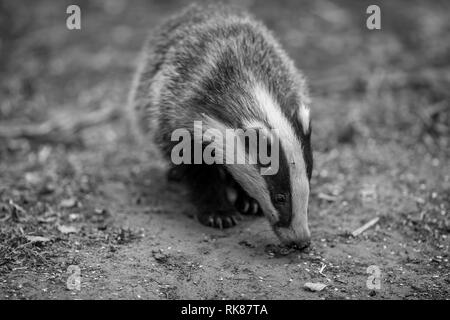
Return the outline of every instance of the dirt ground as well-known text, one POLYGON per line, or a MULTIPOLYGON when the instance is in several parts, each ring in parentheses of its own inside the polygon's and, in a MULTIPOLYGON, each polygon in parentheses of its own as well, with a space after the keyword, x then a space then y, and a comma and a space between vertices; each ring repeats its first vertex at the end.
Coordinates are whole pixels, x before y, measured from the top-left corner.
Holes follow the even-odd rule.
POLYGON ((97 125, 76 130, 67 136, 60 132, 48 140, 35 139, 32 135, 8 136, 8 132, 54 119, 60 121, 73 120, 105 108, 119 110, 124 107, 137 55, 147 32, 186 3, 179 1, 114 1, 1 1, 0 9, 0 299, 405 299, 450 299, 449 231, 450 185, 450 108, 449 1, 377 1, 382 11, 382 30, 370 31, 365 27, 367 1, 241 1, 245 6, 272 29, 309 80, 312 94, 313 142, 315 166, 311 183, 310 216, 312 247, 304 251, 282 248, 264 218, 248 218, 232 229, 218 230, 202 226, 194 219, 195 209, 187 198, 185 186, 166 181, 165 166, 152 147, 143 150, 127 137, 123 117, 111 117, 97 125), (67 4, 78 3, 82 12, 82 30, 70 31, 65 26, 67 4), (369 265, 380 269, 380 290, 367 285, 369 265), (356 238, 350 233, 375 217, 380 217, 379 222, 356 238), (328 285, 321 292, 304 290, 305 282, 319 282, 328 285), (81 290, 69 290, 68 285, 79 267, 81 290))

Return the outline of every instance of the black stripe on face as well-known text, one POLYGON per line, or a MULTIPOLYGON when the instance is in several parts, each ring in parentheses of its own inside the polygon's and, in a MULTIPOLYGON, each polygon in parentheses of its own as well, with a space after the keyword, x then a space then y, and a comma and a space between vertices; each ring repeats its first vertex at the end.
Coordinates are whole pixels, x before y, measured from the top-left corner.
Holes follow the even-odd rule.
POLYGON ((293 126, 296 136, 300 140, 302 148, 301 153, 302 151, 303 158, 305 162, 306 172, 309 182, 311 179, 313 167, 313 159, 311 143, 311 122, 308 126, 308 130, 305 135, 303 126, 298 116, 298 108, 294 117, 295 121, 293 121, 293 126))
POLYGON ((289 167, 290 169, 283 147, 280 142, 279 151, 279 168, 277 173, 273 175, 265 175, 263 176, 267 184, 270 195, 271 202, 277 211, 279 216, 279 220, 276 225, 278 227, 287 227, 291 224, 292 216, 292 206, 291 189, 289 167))

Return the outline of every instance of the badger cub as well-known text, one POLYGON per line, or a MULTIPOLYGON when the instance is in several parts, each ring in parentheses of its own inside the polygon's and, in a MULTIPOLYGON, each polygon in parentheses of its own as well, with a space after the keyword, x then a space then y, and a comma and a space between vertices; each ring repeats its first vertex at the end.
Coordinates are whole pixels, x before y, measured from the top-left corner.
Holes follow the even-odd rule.
MULTIPOLYGON (((303 247, 310 243, 310 232, 308 226, 308 203, 312 165, 312 153, 310 143, 311 130, 308 93, 304 78, 268 29, 242 10, 220 5, 202 7, 192 5, 170 19, 153 33, 144 48, 142 60, 137 72, 133 89, 130 95, 130 105, 134 129, 138 128, 144 140, 152 139, 172 165, 168 175, 182 177, 189 186, 193 201, 198 205, 198 220, 203 224, 219 228, 233 227, 238 221, 241 214, 264 214, 281 243, 303 247), (194 132, 195 123, 202 123, 202 130, 248 129, 255 128, 259 136, 266 136, 268 143, 279 140, 278 157, 278 169, 275 174, 261 175, 262 162, 239 164, 224 162, 174 165, 171 157, 173 149, 177 144, 172 135, 175 130, 182 128, 194 132)), ((249 149, 245 143, 236 145, 248 157, 249 149)))

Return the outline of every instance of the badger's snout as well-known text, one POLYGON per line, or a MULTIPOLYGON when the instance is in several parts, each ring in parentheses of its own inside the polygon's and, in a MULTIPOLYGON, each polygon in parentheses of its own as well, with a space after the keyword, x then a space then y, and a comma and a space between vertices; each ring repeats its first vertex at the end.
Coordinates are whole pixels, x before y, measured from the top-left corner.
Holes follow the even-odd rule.
POLYGON ((291 226, 286 228, 282 227, 278 227, 274 226, 273 228, 275 233, 283 244, 289 246, 295 246, 299 248, 299 249, 303 249, 309 246, 311 241, 311 234, 307 225, 300 227, 295 227, 295 228, 291 226))

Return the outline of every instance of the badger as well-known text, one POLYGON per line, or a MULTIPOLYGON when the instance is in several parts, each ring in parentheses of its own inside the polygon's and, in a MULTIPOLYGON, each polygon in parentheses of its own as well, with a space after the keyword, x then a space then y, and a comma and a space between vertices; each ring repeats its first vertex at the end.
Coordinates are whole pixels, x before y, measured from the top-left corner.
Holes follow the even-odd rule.
MULTIPOLYGON (((239 7, 218 4, 201 6, 194 3, 169 19, 152 33, 144 46, 129 98, 129 107, 132 125, 141 141, 154 143, 171 165, 168 176, 185 181, 198 211, 197 218, 202 224, 218 228, 227 228, 236 225, 243 214, 263 214, 282 243, 303 248, 310 244, 310 231, 308 225, 308 203, 313 162, 310 139, 311 135, 310 102, 306 80, 272 34, 265 26, 239 7), (195 121, 201 121, 204 130, 214 128, 219 130, 256 128, 259 136, 266 136, 270 144, 276 137, 279 142, 279 167, 275 174, 261 175, 261 162, 243 164, 216 163, 212 164, 174 164, 170 161, 173 149, 177 142, 173 140, 172 133, 179 128, 193 131, 195 121)), ((245 144, 237 144, 246 155, 249 151, 245 144)))

